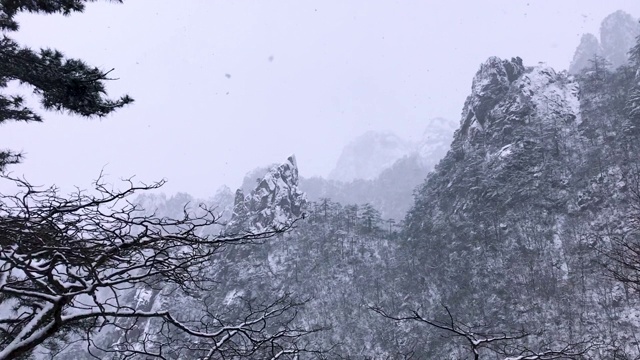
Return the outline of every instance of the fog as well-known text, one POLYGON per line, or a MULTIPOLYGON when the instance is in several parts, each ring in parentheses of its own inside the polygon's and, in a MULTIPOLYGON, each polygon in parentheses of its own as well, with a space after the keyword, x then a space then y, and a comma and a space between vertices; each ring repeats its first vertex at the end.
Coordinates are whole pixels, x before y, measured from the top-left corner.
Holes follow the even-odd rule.
POLYGON ((557 70, 566 69, 583 32, 597 33, 602 18, 619 8, 640 17, 639 1, 459 1, 455 2, 335 1, 246 1, 240 2, 202 1, 130 0, 120 5, 107 2, 89 3, 85 13, 68 17, 21 14, 18 20, 22 28, 11 36, 31 47, 52 47, 109 71, 116 80, 109 83, 109 93, 113 98, 126 93, 135 98, 135 103, 103 119, 88 119, 41 111, 46 120, 40 124, 13 123, 3 126, 0 137, 3 147, 24 152, 24 162, 9 169, 35 183, 87 187, 103 168, 114 178, 134 176, 143 182, 167 178, 166 192, 186 191, 197 196, 208 196, 224 183, 235 189, 246 172, 258 166, 284 161, 291 154, 296 154, 302 176, 325 176, 331 171, 344 145, 367 130, 390 130, 405 138, 416 140, 429 126, 429 119, 440 116, 457 122, 474 73, 488 56, 522 57, 526 66, 545 61, 557 70))

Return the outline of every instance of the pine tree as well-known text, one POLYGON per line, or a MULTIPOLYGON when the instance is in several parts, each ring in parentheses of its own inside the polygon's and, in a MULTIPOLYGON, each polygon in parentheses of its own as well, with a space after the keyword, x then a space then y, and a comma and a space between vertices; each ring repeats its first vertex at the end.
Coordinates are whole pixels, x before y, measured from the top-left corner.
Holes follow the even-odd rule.
POLYGON ((362 226, 365 233, 369 234, 378 229, 381 222, 382 221, 381 216, 379 211, 373 207, 370 203, 367 203, 362 206, 362 211, 361 215, 363 222, 362 226))
MULTIPOLYGON (((22 46, 7 36, 7 32, 18 31, 19 25, 14 17, 21 12, 50 14, 57 13, 69 15, 73 12, 83 12, 87 0, 0 0, 0 29, 4 33, 0 41, 0 124, 9 121, 39 122, 43 120, 37 112, 25 105, 25 99, 18 95, 7 94, 6 89, 11 82, 30 86, 45 110, 64 111, 86 117, 102 117, 134 100, 125 94, 115 101, 106 97, 105 81, 110 80, 109 74, 112 70, 106 71, 89 65, 78 59, 66 58, 60 51, 52 49, 41 49, 37 51, 22 46)), ((20 154, 4 149, 0 154, 0 172, 9 164, 20 162, 20 154)))

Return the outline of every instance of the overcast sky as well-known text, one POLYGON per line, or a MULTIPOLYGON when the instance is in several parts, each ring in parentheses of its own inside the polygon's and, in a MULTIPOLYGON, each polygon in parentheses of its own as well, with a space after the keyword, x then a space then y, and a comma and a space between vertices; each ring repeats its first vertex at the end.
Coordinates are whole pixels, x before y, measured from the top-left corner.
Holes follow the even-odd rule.
POLYGON ((211 195, 222 183, 237 188, 244 174, 255 167, 285 160, 291 154, 296 154, 302 176, 328 175, 345 144, 368 130, 389 130, 414 141, 429 127, 429 119, 442 116, 457 122, 474 73, 487 57, 495 55, 505 58, 521 56, 527 66, 543 61, 558 69, 566 69, 583 32, 598 34, 599 24, 606 15, 620 8, 639 18, 640 0, 438 1, 302 1, 126 0, 122 6, 107 2, 89 4, 85 13, 66 16, 21 15, 21 31, 9 35, 32 47, 53 47, 107 70, 115 67, 109 89, 113 98, 128 92, 137 102, 102 120, 91 120, 46 112, 43 124, 8 124, 0 130, 1 147, 25 151, 25 162, 10 169, 37 183, 87 187, 103 167, 113 178, 133 176, 144 181, 168 178, 165 192, 185 191, 203 197, 211 195))

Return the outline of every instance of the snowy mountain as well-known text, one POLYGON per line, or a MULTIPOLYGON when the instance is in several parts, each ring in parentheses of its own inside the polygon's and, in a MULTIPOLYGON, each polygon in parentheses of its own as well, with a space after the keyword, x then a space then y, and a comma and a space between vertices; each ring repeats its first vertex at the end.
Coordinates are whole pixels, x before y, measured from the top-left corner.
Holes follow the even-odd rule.
MULTIPOLYGON (((369 163, 370 174, 376 173, 371 179, 356 178, 350 181, 343 181, 318 177, 299 177, 299 189, 306 194, 307 199, 311 201, 319 201, 327 198, 345 205, 352 204, 370 204, 380 211, 383 218, 402 219, 413 202, 413 190, 422 182, 437 163, 446 153, 450 145, 456 126, 455 122, 441 118, 436 118, 429 121, 428 126, 419 142, 413 143, 406 141, 391 133, 381 133, 369 132, 358 138, 345 148, 341 157, 342 163, 338 163, 336 170, 340 168, 342 173, 356 173, 365 168, 348 165, 369 163), (383 163, 371 164, 380 158, 393 159, 392 164, 383 163), (372 156, 373 153, 384 154, 376 158, 372 156), (374 147, 374 151, 365 151, 370 146, 374 147), (357 156, 364 156, 363 160, 357 156)), ((251 191, 275 165, 253 169, 246 174, 241 185, 241 198, 251 191)))
MULTIPOLYGON (((242 315, 243 299, 273 299, 274 294, 286 294, 309 301, 295 316, 295 325, 303 326, 320 323, 330 329, 310 336, 309 343, 330 351, 317 358, 386 359, 469 359, 468 341, 418 321, 393 322, 369 310, 372 303, 392 314, 410 316, 414 310, 429 320, 467 324, 476 336, 525 332, 530 334, 490 348, 481 348, 479 358, 497 358, 490 349, 504 352, 503 358, 535 358, 535 350, 563 349, 570 344, 583 345, 584 355, 539 358, 604 359, 629 360, 639 358, 636 335, 640 330, 640 301, 632 284, 620 282, 610 273, 611 266, 620 266, 609 258, 619 239, 629 239, 640 245, 639 234, 640 134, 638 63, 602 74, 588 72, 573 76, 544 65, 528 66, 518 57, 508 60, 492 57, 482 64, 476 73, 450 148, 429 174, 417 153, 399 159, 372 180, 356 180, 346 183, 321 179, 300 179, 294 157, 282 164, 250 173, 246 185, 255 184, 249 191, 236 191, 233 217, 225 231, 236 233, 270 228, 306 214, 292 231, 259 245, 242 245, 227 249, 207 268, 216 285, 205 293, 185 294, 174 288, 152 289, 141 287, 129 290, 130 306, 143 309, 163 306, 198 319, 205 308, 222 312, 226 321, 242 315), (350 204, 324 198, 308 201, 301 192, 305 189, 346 199, 371 198, 378 204, 350 204), (405 221, 384 220, 376 206, 392 209, 410 201, 405 221), (401 197, 412 182, 421 183, 412 201, 401 197)), ((170 214, 178 213, 189 196, 182 195, 162 206, 162 199, 146 202, 170 214)), ((118 343, 120 332, 100 333, 95 340, 105 346, 118 343)), ((445 137, 432 139, 433 149, 449 141, 445 137)), ((146 324, 145 331, 155 332, 152 324, 146 324)), ((301 359, 314 358, 314 354, 302 354, 301 359)))
POLYGON ((402 219, 413 202, 413 192, 416 186, 420 184, 448 150, 457 126, 455 122, 441 118, 436 118, 429 121, 421 139, 415 143, 403 140, 394 134, 369 132, 355 140, 344 149, 339 161, 329 179, 318 177, 300 179, 300 187, 307 195, 309 200, 316 201, 327 198, 343 204, 370 204, 380 211, 383 218, 402 219), (366 173, 371 176, 344 176, 345 180, 335 180, 335 173, 348 174, 366 173))
POLYGON ((328 179, 349 182, 356 179, 371 180, 378 176, 383 170, 389 167, 397 160, 413 152, 414 148, 413 144, 400 138, 391 132, 382 133, 370 131, 357 138, 346 146, 343 150, 334 169, 329 174, 328 179))
MULTIPOLYGON (((575 78, 544 65, 527 68, 519 58, 508 60, 490 58, 480 68, 473 80, 471 95, 466 99, 460 128, 456 133, 451 149, 417 192, 415 203, 406 219, 405 237, 401 238, 398 257, 408 264, 403 292, 409 308, 436 318, 443 313, 442 303, 461 322, 474 325, 482 324, 483 332, 496 333, 518 329, 541 332, 520 345, 529 348, 560 347, 585 341, 596 341, 604 347, 583 357, 597 359, 621 358, 636 359, 639 354, 632 348, 633 334, 638 332, 637 310, 640 304, 636 296, 627 296, 628 290, 605 271, 611 238, 620 236, 633 227, 632 195, 627 184, 637 183, 637 133, 627 130, 630 119, 624 105, 636 80, 624 69, 606 75, 589 73, 575 78)), ((416 326, 416 331, 422 331, 421 344, 424 348, 421 358, 464 357, 467 351, 454 341, 442 341, 441 333, 416 326)))
POLYGON ((426 177, 430 169, 416 153, 398 160, 373 180, 356 180, 349 182, 339 182, 318 177, 300 178, 300 188, 311 201, 321 201, 327 199, 346 205, 359 204, 357 205, 369 204, 379 210, 383 218, 388 218, 399 220, 403 219, 413 202, 413 191, 426 177))
MULTIPOLYGON (((282 296, 282 291, 262 287, 253 281, 263 281, 269 270, 264 251, 270 248, 269 243, 260 248, 250 245, 235 244, 222 247, 224 251, 216 252, 203 270, 208 273, 199 275, 216 280, 215 286, 202 289, 198 292, 184 292, 181 287, 174 284, 163 286, 152 283, 141 282, 131 286, 122 287, 119 297, 127 307, 140 311, 152 311, 162 307, 184 318, 197 318, 202 320, 209 308, 223 309, 222 313, 215 315, 220 323, 239 321, 240 314, 247 314, 248 298, 260 295, 259 299, 253 302, 252 306, 259 306, 265 301, 275 301, 282 296)), ((226 211, 234 197, 227 187, 222 187, 206 205, 220 208, 221 220, 231 218, 227 224, 223 222, 209 230, 211 236, 234 236, 272 230, 287 224, 300 217, 305 203, 304 195, 297 190, 298 172, 295 157, 291 156, 285 163, 271 169, 248 195, 244 196, 241 189, 237 190, 233 212, 226 211)), ((61 353, 64 359, 111 358, 107 350, 117 347, 131 346, 132 353, 144 345, 153 348, 160 342, 164 341, 162 331, 167 325, 154 319, 119 319, 111 326, 105 326, 91 338, 95 347, 91 356, 86 353, 86 343, 74 342, 61 353)), ((137 198, 136 205, 146 213, 161 217, 180 218, 185 210, 197 212, 199 202, 187 194, 181 193, 171 197, 161 194, 142 195, 137 198)), ((195 350, 183 348, 176 352, 165 356, 172 359, 195 358, 188 353, 195 350)), ((177 335, 172 341, 188 341, 177 335)), ((220 358, 236 358, 230 354, 220 358)), ((256 352, 257 359, 263 357, 256 352)), ((291 316, 283 311, 283 316, 291 316)))
POLYGON ((335 168, 329 174, 328 179, 346 183, 356 180, 373 180, 385 170, 390 168, 400 159, 416 155, 420 157, 425 168, 429 170, 444 156, 450 144, 456 126, 455 122, 442 118, 435 118, 430 120, 420 140, 416 143, 405 140, 390 132, 376 132, 370 131, 360 136, 347 145, 343 150, 335 168))
POLYGON ((569 72, 573 74, 578 74, 583 70, 591 66, 595 56, 601 56, 607 61, 609 66, 614 69, 626 64, 628 60, 628 51, 636 42, 636 37, 640 35, 640 23, 629 14, 623 11, 619 10, 607 16, 602 22, 600 28, 600 41, 594 34, 584 34, 581 39, 580 43, 576 50, 572 61, 569 68, 569 72))

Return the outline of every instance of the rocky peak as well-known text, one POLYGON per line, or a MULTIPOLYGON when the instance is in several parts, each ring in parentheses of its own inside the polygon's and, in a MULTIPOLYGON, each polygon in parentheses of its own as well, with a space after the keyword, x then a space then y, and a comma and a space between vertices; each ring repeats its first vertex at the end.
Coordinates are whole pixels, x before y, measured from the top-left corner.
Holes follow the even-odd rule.
POLYGON ((629 14, 623 11, 619 10, 606 17, 601 24, 600 31, 600 36, 602 47, 605 57, 610 63, 613 68, 616 68, 627 63, 628 59, 628 52, 636 41, 636 37, 640 35, 640 25, 637 19, 635 19, 629 14))
POLYGON ((461 128, 456 134, 456 141, 463 152, 480 147, 489 152, 495 152, 515 142, 526 141, 525 128, 544 127, 546 122, 554 122, 553 127, 559 126, 555 122, 566 124, 579 121, 578 85, 564 72, 558 73, 550 67, 544 64, 526 68, 522 64, 522 60, 518 58, 509 61, 491 58, 483 64, 473 80, 472 93, 467 99, 464 107, 461 128))
POLYGON ((280 164, 274 163, 267 165, 258 167, 246 173, 241 185, 240 189, 246 194, 250 193, 271 169, 278 166, 280 164))
POLYGON ((576 50, 572 61, 569 68, 569 72, 573 74, 578 74, 584 69, 588 67, 595 56, 602 56, 603 52, 597 37, 592 34, 589 33, 582 35, 580 43, 576 50))
POLYGON ((235 196, 234 213, 231 220, 225 229, 225 233, 260 232, 287 224, 302 215, 302 208, 306 200, 304 194, 298 190, 299 177, 295 156, 290 156, 285 163, 271 168, 258 183, 254 190, 245 196, 242 190, 238 189, 235 196))
POLYGON ((488 113, 502 98, 508 91, 512 82, 516 80, 525 70, 521 58, 517 57, 510 60, 502 60, 497 57, 491 57, 482 64, 473 79, 472 86, 472 92, 465 102, 461 127, 461 133, 466 134, 472 129, 477 127, 482 128, 486 126, 488 113))

